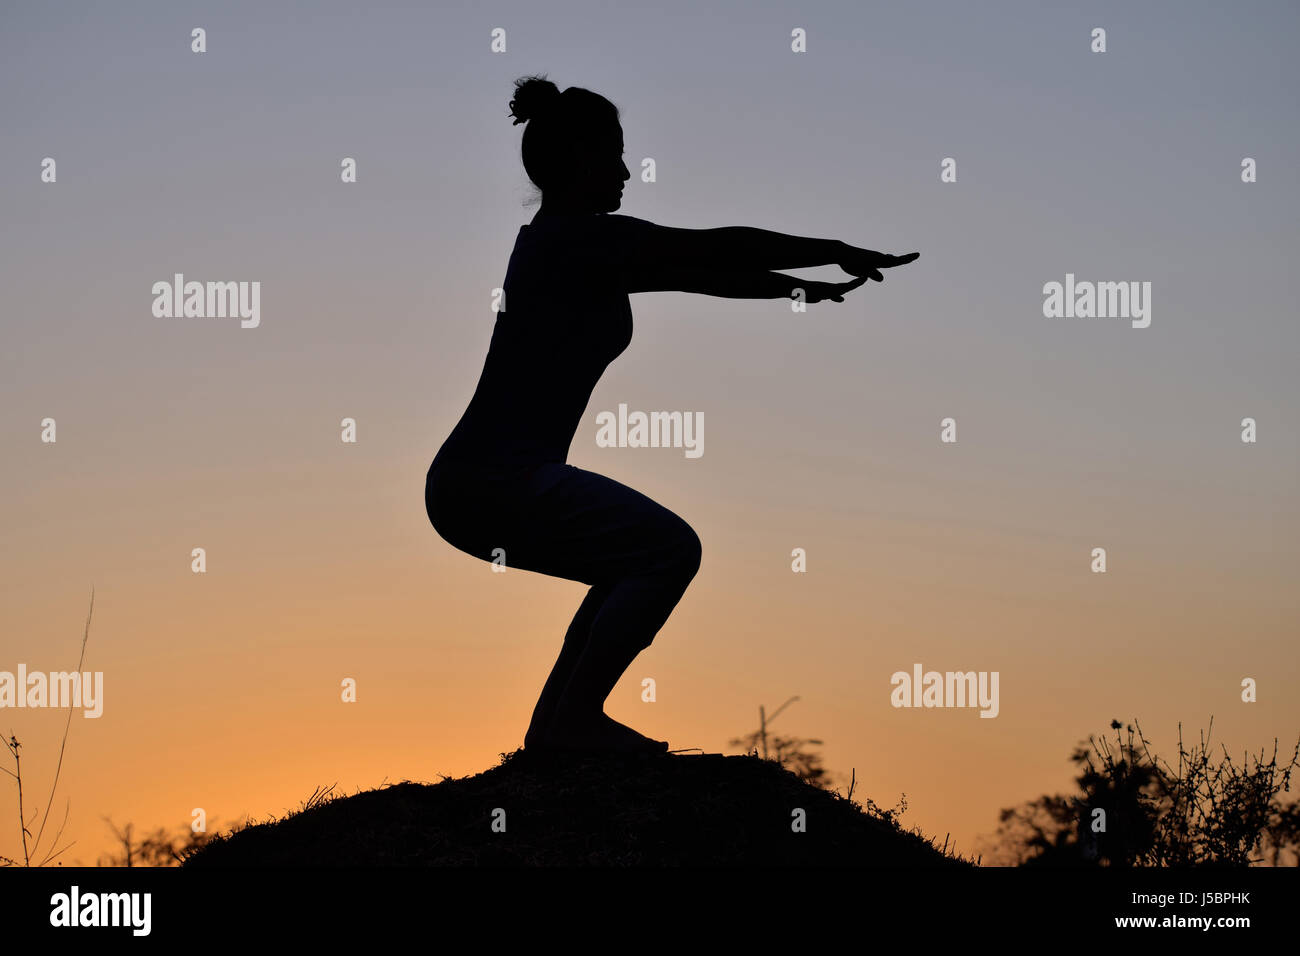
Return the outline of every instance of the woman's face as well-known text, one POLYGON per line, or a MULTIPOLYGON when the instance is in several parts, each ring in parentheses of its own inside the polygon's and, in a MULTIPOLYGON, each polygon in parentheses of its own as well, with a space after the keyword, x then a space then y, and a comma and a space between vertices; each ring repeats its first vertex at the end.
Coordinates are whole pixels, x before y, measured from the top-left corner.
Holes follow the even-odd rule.
POLYGON ((621 125, 615 124, 610 128, 593 138, 584 153, 581 178, 576 186, 593 212, 600 213, 617 211, 620 207, 625 183, 632 177, 623 159, 624 143, 621 125))

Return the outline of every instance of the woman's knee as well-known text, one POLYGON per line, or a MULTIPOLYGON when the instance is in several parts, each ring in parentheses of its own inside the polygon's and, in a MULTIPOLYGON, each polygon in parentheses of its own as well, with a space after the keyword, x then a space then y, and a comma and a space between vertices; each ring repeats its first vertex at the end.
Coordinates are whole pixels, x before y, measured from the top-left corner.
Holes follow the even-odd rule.
POLYGON ((702 557, 702 545, 698 535, 691 526, 683 521, 676 550, 677 555, 676 562, 677 569, 688 582, 694 578, 700 568, 702 557))
POLYGON ((652 535, 646 542, 645 556, 647 560, 636 573, 655 577, 665 582, 671 582, 670 587, 680 592, 694 578, 700 566, 702 551, 700 540, 694 529, 673 513, 662 515, 652 535))

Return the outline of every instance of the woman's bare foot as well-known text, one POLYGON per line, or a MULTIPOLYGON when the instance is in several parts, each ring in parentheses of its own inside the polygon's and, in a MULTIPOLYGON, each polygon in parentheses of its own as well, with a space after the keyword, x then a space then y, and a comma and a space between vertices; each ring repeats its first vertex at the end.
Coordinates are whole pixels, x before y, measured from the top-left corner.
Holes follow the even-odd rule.
POLYGON ((665 753, 668 749, 668 743, 649 738, 607 716, 602 711, 595 719, 581 720, 556 718, 541 739, 540 745, 542 749, 628 753, 665 753))
POLYGON ((603 714, 604 719, 612 724, 633 743, 636 749, 648 752, 661 753, 667 752, 669 746, 667 742, 654 739, 641 734, 633 729, 603 714))

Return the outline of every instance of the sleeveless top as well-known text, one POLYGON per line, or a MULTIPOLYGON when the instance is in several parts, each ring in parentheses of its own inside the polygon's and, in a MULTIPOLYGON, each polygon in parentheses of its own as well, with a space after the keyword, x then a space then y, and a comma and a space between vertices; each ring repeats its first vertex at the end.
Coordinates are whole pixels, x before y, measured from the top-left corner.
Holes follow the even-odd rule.
POLYGON ((603 214, 547 216, 520 228, 503 283, 504 307, 497 313, 488 353, 470 404, 436 455, 430 470, 451 461, 499 474, 510 474, 540 463, 564 463, 592 392, 607 366, 629 346, 633 330, 630 301, 621 281, 621 256, 633 246, 634 230, 653 229, 652 223, 626 216, 603 214))

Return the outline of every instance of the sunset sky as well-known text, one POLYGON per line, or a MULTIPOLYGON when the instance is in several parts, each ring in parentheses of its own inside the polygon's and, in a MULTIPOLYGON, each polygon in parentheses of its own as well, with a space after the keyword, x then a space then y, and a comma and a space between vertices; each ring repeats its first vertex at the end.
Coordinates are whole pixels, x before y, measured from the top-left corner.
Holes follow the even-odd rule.
MULTIPOLYGON (((92 585, 97 599, 84 669, 105 674, 104 716, 73 719, 55 812, 71 799, 65 862, 92 864, 111 842, 105 823, 179 827, 200 807, 215 827, 292 810, 320 784, 346 791, 481 772, 517 746, 584 586, 515 569, 499 574, 441 540, 424 514, 424 473, 475 387, 495 318, 490 306, 519 228, 536 212, 507 105, 515 77, 535 73, 605 94, 622 110, 630 181, 622 213, 678 227, 749 225, 922 257, 846 299, 793 314, 789 303, 658 293, 634 296, 635 338, 598 384, 568 460, 641 490, 688 520, 703 541, 703 567, 667 625, 610 696, 609 714, 677 747, 719 752, 793 694, 771 731, 819 739, 836 784, 890 808, 906 793, 904 822, 974 853, 1004 807, 1070 787, 1072 746, 1115 719, 1137 718, 1161 755, 1209 723, 1235 756, 1300 734, 1300 460, 1295 251, 1299 237, 1296 4, 715 2, 593 3, 8 3, 0 13, 0 259, 5 288, 0 366, 0 671, 72 669, 92 585), (923 668, 999 672, 1000 711, 892 708, 890 674, 923 668), (150 288, 178 273, 202 281, 260 281, 260 326, 229 318, 155 318, 150 288), (1044 283, 1077 280, 1151 282, 1152 323, 1043 317, 1044 283), (703 413, 705 450, 596 447, 596 414, 628 408, 703 413), (358 183, 339 182, 343 157, 357 159, 358 183), (192 28, 206 29, 207 53, 190 52, 192 28), (357 420, 358 442, 340 441, 342 418, 357 420), (1241 702, 1242 679, 1258 680, 1258 702, 1241 702), (792 549, 807 549, 807 573, 791 572, 792 549), (1107 30, 1107 52, 1089 51, 1094 27, 1107 30), (1244 417, 1257 420, 1258 442, 1240 441, 1244 417), (207 573, 191 572, 192 549, 206 549, 207 573), (1107 549, 1107 573, 1089 570, 1096 547, 1107 549), (794 28, 807 30, 807 53, 790 51, 794 28), (356 679, 357 703, 340 701, 343 679, 356 679), (939 441, 945 417, 956 419, 957 442, 939 441), (1258 182, 1241 182, 1243 158, 1257 162, 1258 182), (57 161, 57 182, 41 182, 44 158, 57 161)), ((0 731, 23 742, 24 801, 44 807, 67 711, 0 709, 0 731)), ((0 856, 21 856, 13 779, 0 777, 0 856)))

